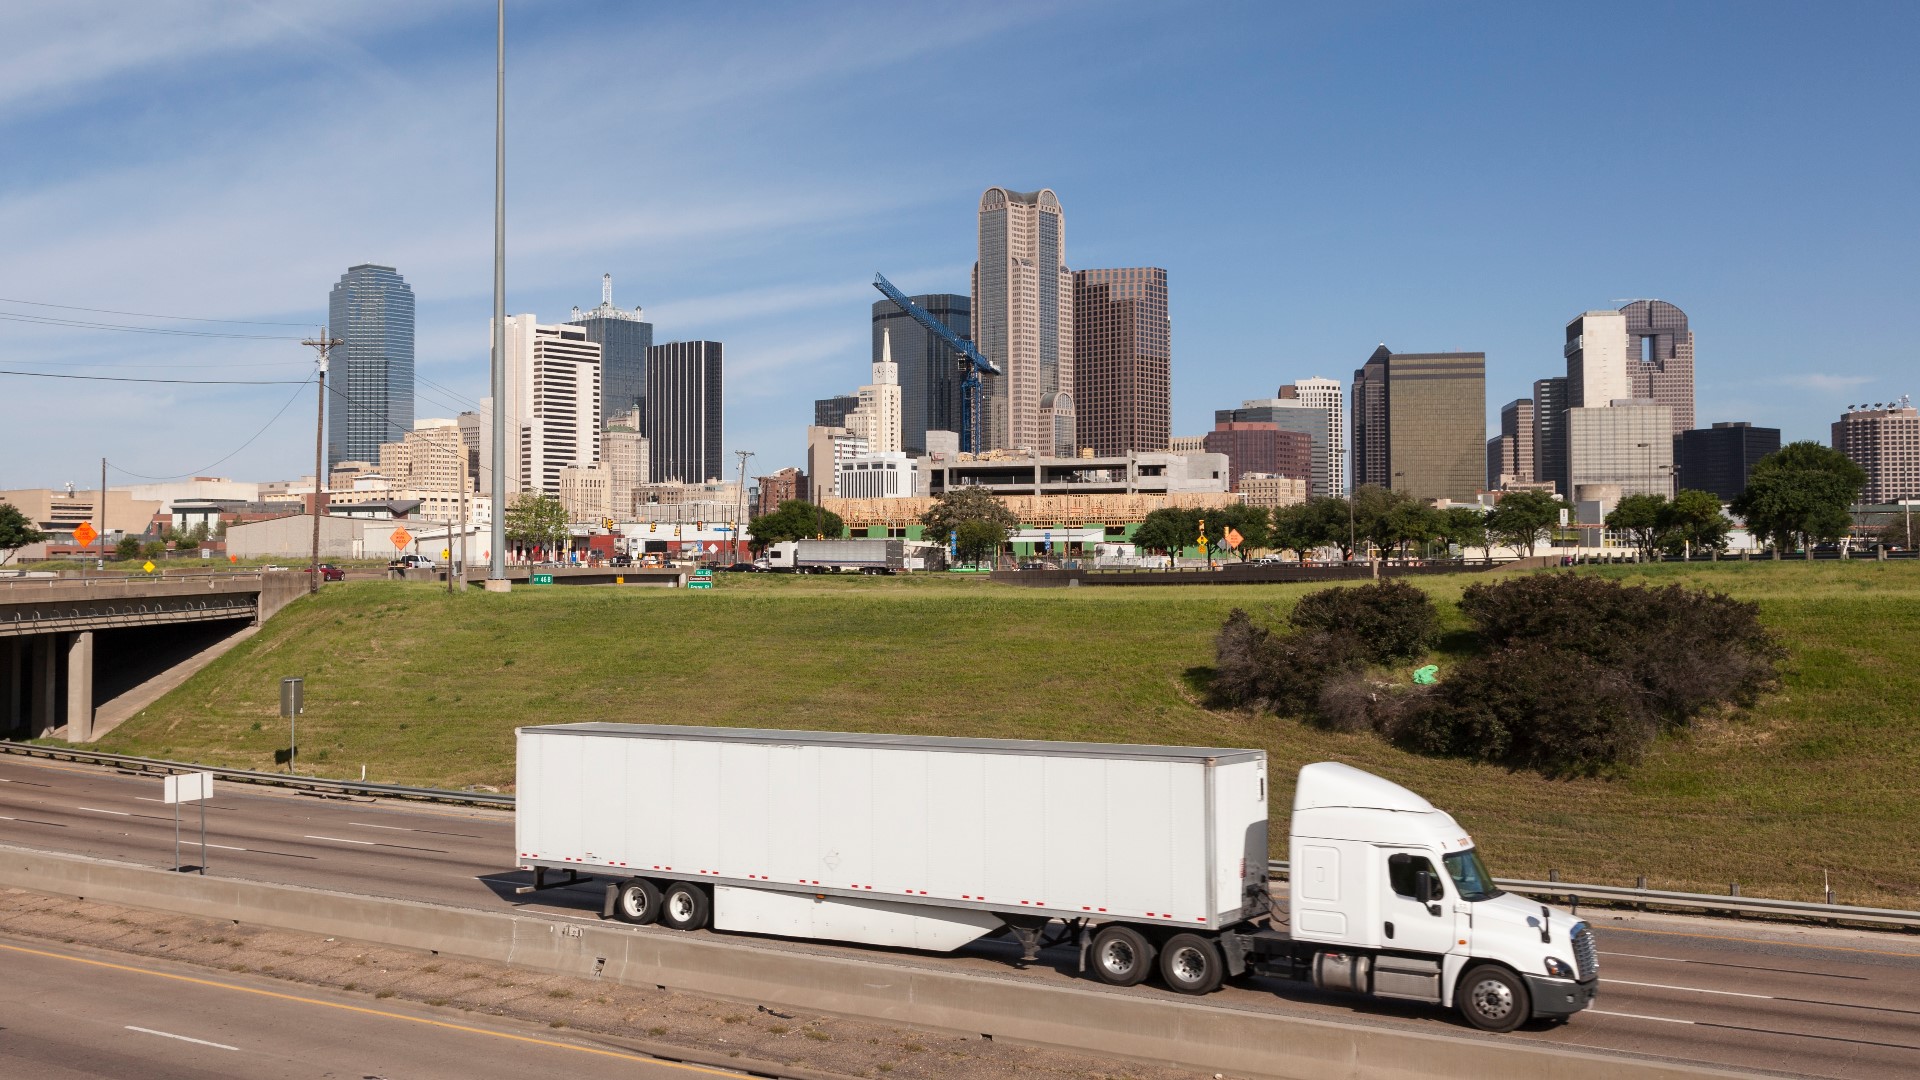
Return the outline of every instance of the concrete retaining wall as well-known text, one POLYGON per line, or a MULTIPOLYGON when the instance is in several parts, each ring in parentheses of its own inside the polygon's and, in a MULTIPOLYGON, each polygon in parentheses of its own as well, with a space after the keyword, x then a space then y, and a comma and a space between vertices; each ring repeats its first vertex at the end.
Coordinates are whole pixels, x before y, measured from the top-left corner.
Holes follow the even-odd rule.
POLYGON ((1558 1050, 1512 1038, 1433 1035, 1234 1010, 1173 997, 1149 998, 1091 989, 792 952, 709 937, 328 892, 297 887, 182 874, 74 856, 0 846, 0 886, 444 953, 554 973, 645 985, 1107 1055, 1121 1055, 1212 1072, 1271 1078, 1401 1080, 1434 1078, 1596 1080, 1626 1076, 1678 1080, 1738 1074, 1558 1050))

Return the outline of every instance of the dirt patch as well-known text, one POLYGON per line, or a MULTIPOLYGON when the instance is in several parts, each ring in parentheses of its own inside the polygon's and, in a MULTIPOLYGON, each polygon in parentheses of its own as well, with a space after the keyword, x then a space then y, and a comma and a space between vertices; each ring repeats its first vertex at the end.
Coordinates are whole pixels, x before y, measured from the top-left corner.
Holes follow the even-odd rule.
POLYGON ((617 1037, 660 1056, 744 1069, 776 1065, 794 1077, 929 1078, 1030 1078, 1034 1080, 1190 1080, 1207 1074, 819 1015, 806 1012, 556 975, 384 946, 38 894, 0 888, 0 933, 75 944, 365 995, 371 1000, 398 999, 458 1013, 501 1016, 561 1029, 617 1037))

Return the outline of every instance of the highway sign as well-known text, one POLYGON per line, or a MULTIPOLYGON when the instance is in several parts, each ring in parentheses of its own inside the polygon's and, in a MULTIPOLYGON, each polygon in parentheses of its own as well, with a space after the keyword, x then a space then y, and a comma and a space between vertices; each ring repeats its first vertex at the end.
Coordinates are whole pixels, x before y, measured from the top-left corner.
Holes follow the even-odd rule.
POLYGON ((530 582, 534 585, 551 585, 553 582, 553 576, 549 573, 535 573, 531 575, 530 582))
POLYGON ((396 549, 402 549, 412 542, 413 538, 412 534, 403 527, 397 527, 389 537, 396 549))
POLYGON ((91 544, 99 535, 90 523, 82 521, 72 532, 73 539, 76 544, 83 547, 91 544))
POLYGON ((1242 544, 1244 537, 1235 529, 1230 527, 1225 530, 1222 542, 1222 546, 1228 549, 1236 549, 1242 544))
POLYGON ((142 570, 147 573, 153 573, 156 569, 155 565, 151 560, 147 560, 143 565, 142 570))
POLYGON ((163 783, 163 802, 171 804, 198 801, 212 798, 214 775, 210 772, 196 772, 165 776, 163 783))

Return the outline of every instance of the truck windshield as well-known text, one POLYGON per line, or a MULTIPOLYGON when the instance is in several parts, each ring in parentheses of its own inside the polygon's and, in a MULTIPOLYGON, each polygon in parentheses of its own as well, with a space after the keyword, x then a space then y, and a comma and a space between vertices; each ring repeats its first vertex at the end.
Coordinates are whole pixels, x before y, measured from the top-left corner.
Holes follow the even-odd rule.
POLYGON ((1495 884, 1478 855, 1476 847, 1464 851, 1446 854, 1443 859, 1448 872, 1455 884, 1460 898, 1470 902, 1486 900, 1499 896, 1502 892, 1495 884))

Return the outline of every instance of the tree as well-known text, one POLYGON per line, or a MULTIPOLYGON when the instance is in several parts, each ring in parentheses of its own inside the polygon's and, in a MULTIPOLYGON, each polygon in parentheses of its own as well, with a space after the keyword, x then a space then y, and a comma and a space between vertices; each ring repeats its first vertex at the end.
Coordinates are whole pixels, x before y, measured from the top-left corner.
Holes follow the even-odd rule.
POLYGON ((1652 493, 1637 493, 1624 496, 1603 521, 1608 529, 1626 533, 1642 561, 1648 561, 1664 544, 1665 532, 1671 513, 1665 496, 1652 493))
POLYGON ((1803 544, 1809 559, 1815 542, 1836 540, 1847 533, 1852 524, 1849 509, 1866 483, 1866 472, 1840 452, 1812 441, 1794 442, 1754 463, 1746 488, 1733 502, 1733 511, 1744 518, 1751 533, 1769 538, 1776 559, 1797 541, 1803 544))
POLYGON ((1663 545, 1670 551, 1685 554, 1695 551, 1707 551, 1716 555, 1725 550, 1732 524, 1726 517, 1718 497, 1709 492, 1687 489, 1678 492, 1662 509, 1661 524, 1663 545))
POLYGON ((0 502, 0 566, 10 560, 18 549, 47 540, 49 535, 37 529, 21 510, 9 503, 0 502))
POLYGON ((960 561, 976 565, 983 562, 990 562, 997 554, 1007 535, 1006 528, 989 521, 976 519, 961 522, 954 531, 954 541, 960 561))
POLYGON ((758 552, 775 543, 820 537, 840 537, 844 531, 844 523, 841 517, 815 504, 801 500, 782 500, 772 513, 752 518, 748 526, 753 551, 758 552))
POLYGON ((1359 539, 1366 541, 1369 546, 1384 551, 1398 546, 1411 521, 1402 508, 1413 504, 1413 500, 1405 494, 1374 485, 1361 485, 1352 492, 1353 526, 1359 539))
POLYGON ((1877 534, 1877 543, 1890 548, 1897 548, 1901 550, 1909 550, 1913 547, 1915 533, 1910 517, 1903 517, 1893 519, 1881 527, 1877 534))
POLYGON ((1172 508, 1162 508, 1149 512, 1133 533, 1132 541, 1137 548, 1172 555, 1192 544, 1196 535, 1189 518, 1180 511, 1172 508))
POLYGON ((1466 551, 1471 548, 1479 547, 1486 551, 1488 558, 1491 562, 1491 549, 1487 534, 1486 512, 1471 506, 1454 506, 1440 512, 1438 522, 1438 538, 1460 546, 1463 563, 1466 558, 1466 551))
POLYGON ((920 519, 930 539, 946 540, 951 535, 963 546, 963 558, 969 542, 975 544, 973 562, 997 554, 1009 534, 1018 524, 1018 518, 1001 500, 982 488, 965 486, 950 489, 942 493, 920 519), (961 536, 961 526, 969 524, 976 526, 961 536))
POLYGON ((1531 557, 1542 533, 1558 522, 1560 513, 1567 505, 1553 495, 1539 491, 1522 490, 1504 493, 1486 519, 1487 536, 1494 542, 1512 548, 1516 553, 1531 557))
POLYGON ((1407 547, 1412 544, 1423 545, 1439 536, 1442 528, 1439 511, 1430 506, 1402 495, 1403 500, 1392 506, 1381 519, 1380 535, 1389 539, 1403 561, 1407 558, 1407 547))
POLYGON ((1228 550, 1224 544, 1225 531, 1230 527, 1241 535, 1241 543, 1231 550, 1244 562, 1249 558, 1253 550, 1268 548, 1272 544, 1271 517, 1266 509, 1237 503, 1205 511, 1205 518, 1209 532, 1209 542, 1223 552, 1228 550))
POLYGON ((125 533, 115 546, 115 559, 124 562, 136 561, 142 558, 143 544, 139 536, 125 533))
POLYGON ((522 492, 508 507, 504 524, 504 531, 508 539, 523 546, 539 546, 551 552, 564 541, 568 534, 568 516, 564 507, 557 498, 538 492, 522 492))

